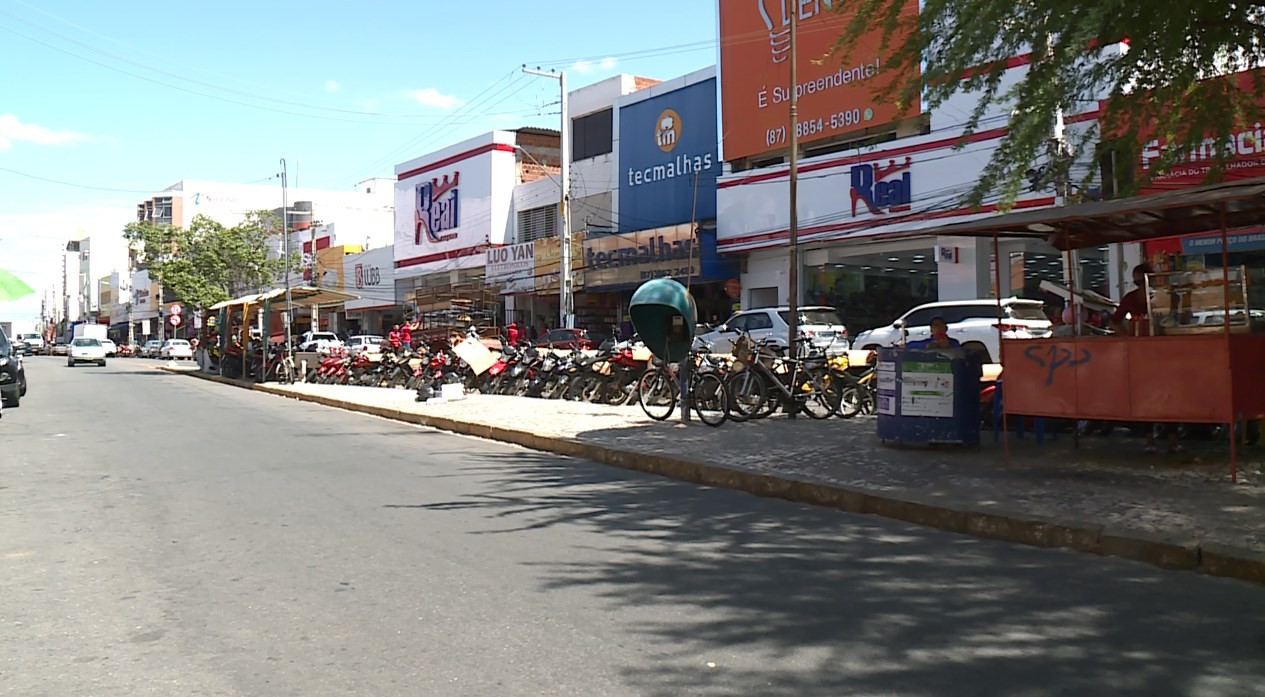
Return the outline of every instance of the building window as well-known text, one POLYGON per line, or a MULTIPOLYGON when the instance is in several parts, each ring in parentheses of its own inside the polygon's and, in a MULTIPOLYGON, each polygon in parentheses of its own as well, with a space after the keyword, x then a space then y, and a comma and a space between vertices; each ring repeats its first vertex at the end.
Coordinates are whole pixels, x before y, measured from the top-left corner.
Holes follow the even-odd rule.
POLYGON ((518 243, 529 242, 539 239, 557 236, 557 206, 550 205, 517 212, 518 243))
POLYGON ((572 120, 572 161, 578 161, 602 155, 611 153, 613 149, 613 111, 609 108, 572 120))

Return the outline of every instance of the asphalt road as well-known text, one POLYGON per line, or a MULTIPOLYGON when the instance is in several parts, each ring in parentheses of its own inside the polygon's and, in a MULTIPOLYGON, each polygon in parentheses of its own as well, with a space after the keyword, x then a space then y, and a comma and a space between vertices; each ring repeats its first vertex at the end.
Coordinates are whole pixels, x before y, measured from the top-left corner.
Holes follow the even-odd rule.
POLYGON ((67 368, 57 358, 29 358, 30 395, 0 420, 0 693, 26 696, 201 695, 655 695, 1184 695, 1265 695, 1265 588, 1076 553, 1019 547, 711 489, 329 409, 156 371, 149 361, 113 360, 107 368, 67 368))

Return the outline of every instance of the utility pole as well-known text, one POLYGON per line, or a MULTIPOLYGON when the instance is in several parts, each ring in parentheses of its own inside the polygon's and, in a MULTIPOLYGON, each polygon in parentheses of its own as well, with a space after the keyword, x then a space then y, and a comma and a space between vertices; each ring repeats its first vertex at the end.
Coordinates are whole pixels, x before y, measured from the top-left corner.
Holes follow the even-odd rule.
MULTIPOLYGON (((789 196, 788 287, 788 356, 797 357, 798 319, 798 208, 797 204, 799 139, 798 128, 797 41, 798 2, 791 8, 789 25, 790 83, 791 94, 789 103, 790 131, 789 177, 788 182, 789 196)), ((791 400, 786 406, 788 418, 792 419, 796 417, 795 401, 791 400)))
POLYGON ((291 260, 290 239, 288 221, 287 178, 286 159, 280 158, 282 191, 282 232, 285 269, 284 273, 285 307, 283 314, 283 330, 285 334, 287 356, 292 354, 293 350, 291 337, 292 309, 292 301, 290 281, 290 268, 291 260))
POLYGON ((528 69, 524 64, 522 71, 529 74, 557 79, 560 88, 561 134, 560 148, 561 152, 560 176, 562 192, 561 197, 562 236, 560 258, 560 324, 562 328, 574 328, 575 321, 574 308, 574 291, 572 273, 572 242, 571 219, 569 208, 570 202, 570 187, 571 139, 566 71, 543 71, 539 69, 528 69))

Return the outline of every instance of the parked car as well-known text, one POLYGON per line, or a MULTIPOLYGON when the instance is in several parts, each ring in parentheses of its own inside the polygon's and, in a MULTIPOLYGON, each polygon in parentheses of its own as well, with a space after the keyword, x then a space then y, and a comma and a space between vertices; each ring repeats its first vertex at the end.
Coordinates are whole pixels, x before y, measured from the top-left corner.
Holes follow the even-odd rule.
POLYGON ((30 348, 30 354, 38 354, 43 352, 46 347, 46 343, 41 335, 36 333, 17 334, 17 340, 26 343, 30 348))
POLYGON ((534 343, 534 347, 572 350, 576 349, 585 350, 596 349, 607 337, 581 329, 555 329, 538 338, 534 343))
POLYGON ((26 342, 22 340, 16 340, 11 342, 14 354, 20 356, 31 355, 32 351, 30 345, 26 342))
MULTIPOLYGON (((863 332, 855 338, 854 345, 866 350, 898 345, 904 341, 915 341, 930 338, 930 321, 936 317, 942 317, 948 325, 949 336, 961 343, 964 349, 985 352, 986 362, 995 362, 1000 359, 998 301, 994 299, 932 302, 915 307, 887 326, 863 332)), ((1043 338, 1051 334, 1052 324, 1044 312, 1042 301, 1013 298, 1002 299, 1000 327, 1002 336, 1007 339, 1043 338)))
POLYGON ((185 359, 192 360, 193 356, 193 350, 189 341, 182 339, 170 339, 163 344, 159 351, 158 357, 164 359, 172 360, 179 359, 185 359))
POLYGON ((330 348, 343 346, 343 342, 337 335, 332 332, 312 332, 311 331, 303 333, 298 349, 300 351, 326 351, 330 348))
POLYGON ((59 339, 54 342, 51 352, 52 355, 68 355, 69 351, 69 345, 65 340, 59 339))
POLYGON ((4 331, 0 328, 0 402, 3 406, 18 407, 20 402, 20 398, 27 393, 27 382, 22 358, 16 354, 4 331))
POLYGON ((162 342, 158 340, 148 340, 142 345, 139 356, 150 358, 157 358, 162 346, 162 342))
POLYGON ((105 348, 107 357, 115 357, 118 352, 118 347, 111 339, 101 339, 100 341, 105 348))
POLYGON ((362 352, 369 353, 381 353, 381 345, 385 339, 381 336, 371 335, 358 335, 349 337, 344 346, 353 354, 362 352))
MULTIPOLYGON (((763 308, 739 312, 724 323, 697 337, 697 345, 707 344, 715 353, 727 353, 732 351, 733 343, 739 336, 738 329, 748 332, 754 340, 765 340, 782 347, 789 346, 789 307, 763 308)), ((797 328, 800 333, 810 339, 813 346, 833 354, 842 353, 849 349, 847 329, 834 307, 822 306, 803 306, 798 308, 797 328)))
POLYGON ((70 344, 67 363, 68 367, 74 367, 80 363, 94 363, 102 367, 107 366, 105 346, 98 339, 87 337, 75 338, 70 344))

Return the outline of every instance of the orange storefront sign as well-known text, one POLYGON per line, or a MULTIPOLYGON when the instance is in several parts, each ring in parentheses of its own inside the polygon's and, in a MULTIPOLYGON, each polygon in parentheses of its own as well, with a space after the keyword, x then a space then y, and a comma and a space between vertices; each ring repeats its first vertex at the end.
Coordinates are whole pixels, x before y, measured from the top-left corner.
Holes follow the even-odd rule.
MULTIPOLYGON (((902 111, 893 103, 878 103, 874 96, 897 76, 883 73, 882 28, 876 28, 860 39, 851 55, 826 57, 849 22, 850 16, 839 12, 845 0, 719 0, 721 80, 724 160, 729 161, 789 146, 790 57, 789 52, 789 25, 792 11, 798 10, 797 37, 800 139, 802 144, 891 122, 905 115, 919 113, 921 104, 915 102, 902 111)), ((910 1, 905 7, 904 20, 916 21, 919 4, 910 1)), ((904 40, 902 36, 893 36, 887 54, 904 40)))

